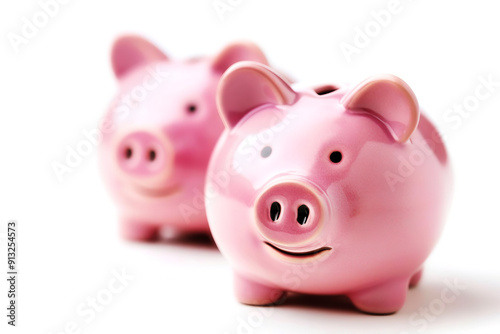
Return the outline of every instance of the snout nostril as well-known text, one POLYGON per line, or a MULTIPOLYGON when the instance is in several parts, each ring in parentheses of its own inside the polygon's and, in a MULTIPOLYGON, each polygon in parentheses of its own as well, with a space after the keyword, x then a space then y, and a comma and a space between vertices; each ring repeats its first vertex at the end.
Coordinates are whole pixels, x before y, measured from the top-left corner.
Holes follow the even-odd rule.
POLYGON ((273 221, 277 221, 279 219, 281 211, 281 205, 277 202, 273 202, 271 206, 270 212, 270 216, 273 221))
POLYGON ((125 151, 125 157, 128 159, 132 157, 132 149, 129 147, 127 147, 125 151))
POLYGON ((302 225, 306 224, 309 214, 309 209, 306 205, 302 205, 298 207, 297 214, 298 212, 297 218, 297 222, 301 225, 302 225))
POLYGON ((154 150, 150 150, 149 153, 149 159, 150 161, 154 161, 156 158, 156 152, 154 150))

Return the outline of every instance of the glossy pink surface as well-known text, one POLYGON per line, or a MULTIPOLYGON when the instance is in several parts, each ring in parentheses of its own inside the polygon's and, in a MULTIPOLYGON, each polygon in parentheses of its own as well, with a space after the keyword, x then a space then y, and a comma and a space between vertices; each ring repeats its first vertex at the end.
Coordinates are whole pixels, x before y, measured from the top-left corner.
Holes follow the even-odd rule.
POLYGON ((253 60, 266 63, 266 58, 255 45, 248 43, 236 43, 228 46, 214 57, 191 59, 183 61, 169 60, 165 54, 145 39, 135 36, 125 36, 115 42, 112 52, 112 65, 119 84, 119 92, 106 114, 103 141, 99 149, 100 166, 104 180, 118 207, 123 234, 126 238, 138 240, 150 239, 156 236, 160 228, 167 227, 190 232, 209 232, 204 205, 203 190, 208 162, 213 148, 223 129, 223 125, 218 115, 215 100, 216 88, 222 74, 232 64, 240 60, 253 60))
POLYGON ((258 305, 276 303, 289 291, 324 295, 345 294, 362 311, 380 314, 395 312, 403 306, 408 287, 418 283, 423 265, 441 234, 451 194, 451 172, 446 151, 435 128, 420 112, 415 96, 409 87, 397 77, 386 75, 373 77, 353 87, 343 87, 330 92, 324 87, 318 90, 294 91, 286 81, 267 67, 251 62, 242 62, 231 67, 223 76, 217 93, 219 110, 226 128, 212 155, 206 187, 207 214, 212 234, 220 250, 229 261, 234 271, 236 296, 242 303, 258 305))

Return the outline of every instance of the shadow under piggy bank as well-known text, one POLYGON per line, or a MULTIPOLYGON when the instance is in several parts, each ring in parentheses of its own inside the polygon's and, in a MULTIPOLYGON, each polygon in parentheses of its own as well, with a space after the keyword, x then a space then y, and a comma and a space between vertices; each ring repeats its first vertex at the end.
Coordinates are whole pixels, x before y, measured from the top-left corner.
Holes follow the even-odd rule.
POLYGON ((419 333, 431 331, 451 330, 455 329, 459 332, 475 329, 494 323, 500 309, 500 292, 499 277, 483 278, 459 274, 444 273, 423 279, 419 285, 410 289, 404 307, 398 312, 383 316, 371 316, 356 309, 346 296, 325 296, 298 294, 290 294, 280 305, 268 306, 273 308, 273 316, 265 321, 272 322, 299 312, 305 321, 323 325, 327 328, 343 328, 356 331, 364 332, 368 329, 372 332, 397 333, 419 333))

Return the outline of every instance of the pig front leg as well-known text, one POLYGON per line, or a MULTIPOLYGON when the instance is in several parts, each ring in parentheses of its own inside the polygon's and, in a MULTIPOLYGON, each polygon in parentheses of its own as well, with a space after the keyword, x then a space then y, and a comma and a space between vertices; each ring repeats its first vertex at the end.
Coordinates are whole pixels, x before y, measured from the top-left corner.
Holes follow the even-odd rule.
POLYGON ((159 226, 153 224, 149 224, 139 221, 132 219, 123 218, 121 221, 121 234, 125 239, 133 241, 149 241, 153 240, 157 238, 159 234, 159 226))
POLYGON ((234 279, 234 287, 237 300, 241 303, 249 305, 275 305, 281 303, 286 298, 286 292, 282 290, 263 285, 247 278, 235 272, 234 279))
POLYGON ((409 278, 405 278, 403 279, 395 279, 376 286, 348 294, 348 296, 356 308, 366 313, 379 314, 389 314, 397 312, 404 305, 409 283, 409 278))

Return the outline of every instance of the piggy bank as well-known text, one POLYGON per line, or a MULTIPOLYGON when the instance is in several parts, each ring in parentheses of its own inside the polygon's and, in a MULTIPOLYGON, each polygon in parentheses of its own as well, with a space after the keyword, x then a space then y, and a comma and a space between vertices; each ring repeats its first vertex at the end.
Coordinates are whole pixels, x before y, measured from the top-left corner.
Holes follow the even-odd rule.
POLYGON ((408 288, 419 281, 424 262, 439 238, 449 202, 451 182, 450 166, 445 148, 435 128, 421 112, 413 92, 401 79, 390 75, 375 76, 353 87, 322 86, 315 89, 296 91, 279 75, 266 66, 251 62, 241 62, 231 67, 222 77, 217 94, 219 110, 225 129, 214 150, 209 166, 205 194, 208 220, 215 242, 232 267, 236 297, 242 303, 253 305, 277 304, 289 292, 311 294, 347 296, 357 309, 368 313, 386 314, 395 312, 403 306, 408 288))
POLYGON ((156 237, 161 228, 166 227, 183 232, 209 232, 205 211, 203 191, 208 163, 212 150, 223 129, 223 125, 217 112, 215 94, 220 77, 229 66, 240 60, 251 60, 266 63, 266 59, 261 50, 251 43, 236 43, 228 46, 214 57, 196 58, 185 60, 171 60, 153 44, 138 36, 125 36, 117 40, 112 49, 112 66, 119 84, 119 91, 103 120, 103 139, 99 149, 99 159, 103 179, 118 207, 123 237, 134 240, 148 240, 156 237))

